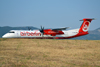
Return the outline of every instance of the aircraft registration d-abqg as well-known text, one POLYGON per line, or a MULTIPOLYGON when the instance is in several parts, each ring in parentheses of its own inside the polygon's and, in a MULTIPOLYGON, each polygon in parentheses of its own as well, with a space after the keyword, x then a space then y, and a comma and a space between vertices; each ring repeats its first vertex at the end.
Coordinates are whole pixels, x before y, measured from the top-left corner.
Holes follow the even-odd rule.
POLYGON ((44 29, 44 27, 40 27, 42 28, 38 30, 12 30, 8 33, 7 33, 1 37, 4 38, 31 38, 35 39, 33 38, 38 39, 67 39, 76 37, 85 35, 89 34, 88 31, 91 21, 95 19, 94 18, 92 19, 88 18, 84 18, 84 19, 80 21, 84 21, 83 22, 80 28, 79 29, 67 30, 66 29, 70 27, 59 28, 55 29, 44 29))

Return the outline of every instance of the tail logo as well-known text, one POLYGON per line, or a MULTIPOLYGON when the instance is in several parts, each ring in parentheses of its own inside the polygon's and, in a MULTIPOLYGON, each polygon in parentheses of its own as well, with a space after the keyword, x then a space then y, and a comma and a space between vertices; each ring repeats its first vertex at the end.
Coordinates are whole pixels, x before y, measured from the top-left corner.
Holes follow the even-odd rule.
POLYGON ((84 32, 88 31, 89 26, 90 22, 89 21, 85 21, 82 29, 84 32))

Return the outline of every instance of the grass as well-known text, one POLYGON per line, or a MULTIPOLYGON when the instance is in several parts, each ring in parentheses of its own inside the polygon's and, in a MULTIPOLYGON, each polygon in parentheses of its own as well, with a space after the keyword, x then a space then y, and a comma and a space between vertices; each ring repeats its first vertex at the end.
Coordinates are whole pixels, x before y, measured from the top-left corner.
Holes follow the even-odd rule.
POLYGON ((56 40, 44 39, 40 40, 42 39, 0 39, 0 67, 100 67, 100 40, 56 40))

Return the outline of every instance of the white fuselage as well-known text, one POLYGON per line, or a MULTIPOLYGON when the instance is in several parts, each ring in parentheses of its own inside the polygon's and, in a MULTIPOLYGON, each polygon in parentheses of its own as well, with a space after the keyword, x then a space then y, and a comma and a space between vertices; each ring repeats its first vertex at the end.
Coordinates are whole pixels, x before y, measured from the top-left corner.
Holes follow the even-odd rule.
POLYGON ((42 33, 38 30, 12 30, 8 33, 7 33, 1 37, 4 38, 32 38, 36 37, 34 38, 38 37, 36 38, 41 37, 67 37, 76 35, 78 33, 79 29, 75 29, 73 30, 63 31, 61 31, 65 33, 63 34, 54 36, 48 35, 42 35, 42 33))

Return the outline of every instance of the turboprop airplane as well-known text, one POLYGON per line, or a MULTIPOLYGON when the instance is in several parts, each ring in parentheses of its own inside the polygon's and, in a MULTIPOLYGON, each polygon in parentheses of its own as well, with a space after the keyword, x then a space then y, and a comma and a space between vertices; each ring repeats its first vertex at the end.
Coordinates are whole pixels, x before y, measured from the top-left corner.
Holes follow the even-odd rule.
POLYGON ((41 29, 37 30, 12 30, 8 33, 7 33, 1 37, 4 38, 31 38, 35 39, 33 38, 38 39, 67 39, 81 36, 89 34, 88 31, 91 21, 95 19, 94 18, 92 19, 89 18, 85 18, 82 20, 79 21, 83 21, 83 22, 80 28, 79 29, 67 30, 66 29, 70 28, 68 27, 61 28, 51 29, 43 29, 45 28, 41 26, 41 29))

